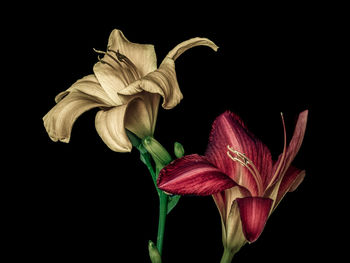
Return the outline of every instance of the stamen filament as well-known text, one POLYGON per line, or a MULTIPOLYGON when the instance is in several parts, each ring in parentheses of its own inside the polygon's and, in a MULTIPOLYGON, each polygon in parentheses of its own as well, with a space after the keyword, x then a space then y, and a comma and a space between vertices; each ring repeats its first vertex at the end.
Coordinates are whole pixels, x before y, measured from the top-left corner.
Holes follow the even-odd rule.
POLYGON ((235 150, 228 145, 227 144, 227 149, 230 151, 227 151, 227 155, 234 161, 235 161, 239 163, 244 167, 248 169, 248 170, 252 175, 256 183, 258 190, 259 195, 262 194, 262 181, 261 176, 255 165, 253 163, 246 155, 235 150), (237 157, 233 157, 230 152, 231 152, 237 155, 237 157))

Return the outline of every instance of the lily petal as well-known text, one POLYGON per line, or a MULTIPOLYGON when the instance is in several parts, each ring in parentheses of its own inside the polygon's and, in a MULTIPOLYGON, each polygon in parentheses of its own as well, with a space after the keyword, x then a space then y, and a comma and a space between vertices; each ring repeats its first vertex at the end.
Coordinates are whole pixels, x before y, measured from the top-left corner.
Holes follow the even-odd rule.
POLYGON ((248 190, 241 186, 235 186, 231 188, 217 193, 216 193, 212 195, 215 203, 217 207, 224 222, 226 222, 231 209, 232 203, 238 198, 242 198, 251 196, 250 192, 248 190))
POLYGON ((100 101, 96 98, 80 92, 71 92, 62 99, 43 117, 44 125, 49 136, 53 141, 60 141, 68 143, 70 139, 72 127, 77 118, 84 112, 96 107, 107 106, 104 101, 100 101))
POLYGON ((158 94, 154 94, 142 92, 129 102, 125 117, 125 128, 126 128, 135 134, 140 138, 144 138, 148 136, 153 136, 154 131, 155 127, 158 110, 158 108, 160 97, 158 94))
POLYGON ((91 74, 84 77, 75 82, 69 89, 58 94, 55 98, 56 103, 57 103, 62 100, 65 96, 74 91, 83 93, 104 102, 107 105, 113 106, 113 102, 103 89, 95 76, 96 75, 91 74))
POLYGON ((121 105, 122 103, 121 99, 119 98, 118 91, 124 88, 138 79, 136 76, 132 75, 129 68, 121 62, 118 62, 117 58, 112 59, 110 56, 114 56, 114 54, 110 55, 105 55, 103 59, 94 65, 93 70, 101 86, 112 101, 114 105, 121 105))
MULTIPOLYGON (((228 211, 229 212, 228 217, 226 221, 225 232, 226 236, 224 245, 225 249, 229 249, 232 253, 234 253, 238 252, 243 245, 247 242, 246 238, 245 238, 240 217, 240 214, 237 201, 234 201, 228 211)), ((223 236, 223 240, 224 242, 224 238, 223 236)))
POLYGON ((259 197, 247 197, 245 198, 238 198, 237 201, 240 213, 241 220, 242 224, 243 232, 246 238, 250 243, 256 241, 262 232, 268 218, 271 208, 273 201, 272 199, 259 197))
MULTIPOLYGON (((232 112, 226 111, 226 112, 217 117, 213 124, 207 149, 205 155, 211 163, 215 165, 237 183, 250 191, 252 195, 258 195, 258 187, 263 188, 262 184, 264 177, 271 173, 272 169, 272 164, 271 155, 269 149, 247 129, 240 118, 232 112), (249 170, 240 163, 232 160, 228 155, 227 150, 228 152, 227 145, 249 158, 251 163, 255 166, 262 178, 258 175, 254 176, 249 170)), ((235 155, 232 152, 231 155, 235 155)))
POLYGON ((162 107, 166 109, 170 109, 176 106, 181 100, 183 96, 179 87, 176 75, 175 68, 175 61, 182 53, 191 48, 197 46, 202 45, 211 47, 215 52, 218 48, 213 42, 208 39, 204 38, 194 38, 183 42, 178 45, 172 50, 171 50, 162 62, 159 68, 142 78, 140 82, 133 83, 133 84, 118 92, 120 93, 118 94, 129 95, 135 94, 141 90, 144 90, 151 93, 157 93, 163 97, 162 107))
POLYGON ((129 58, 136 67, 142 76, 144 76, 149 73, 157 69, 157 60, 155 51, 153 45, 147 44, 141 44, 130 42, 124 35, 121 30, 116 29, 111 32, 108 42, 108 49, 115 51, 119 51, 122 54, 129 58))
POLYGON ((295 190, 300 184, 303 180, 305 176, 305 170, 301 170, 296 168, 292 166, 291 165, 283 177, 279 177, 281 178, 271 187, 270 191, 265 194, 265 196, 274 200, 273 209, 275 209, 283 198, 287 192, 291 192, 295 190))
POLYGON ((157 183, 159 188, 164 191, 174 194, 180 195, 184 195, 188 194, 205 196, 206 195, 211 195, 220 191, 236 186, 236 183, 211 164, 203 157, 196 154, 188 155, 174 161, 165 167, 160 171, 157 183))
POLYGON ((270 182, 270 186, 271 185, 277 181, 278 181, 281 176, 284 176, 290 165, 294 159, 300 148, 303 140, 307 124, 308 110, 302 111, 299 115, 294 131, 293 136, 286 150, 284 161, 282 157, 281 159, 282 153, 279 157, 278 161, 273 166, 274 182, 270 182))
POLYGON ((115 107, 108 110, 102 110, 98 112, 95 119, 95 123, 96 129, 98 133, 107 146, 112 150, 118 152, 130 152, 132 148, 132 145, 127 136, 125 130, 124 121, 125 113, 127 109, 127 104, 115 107))

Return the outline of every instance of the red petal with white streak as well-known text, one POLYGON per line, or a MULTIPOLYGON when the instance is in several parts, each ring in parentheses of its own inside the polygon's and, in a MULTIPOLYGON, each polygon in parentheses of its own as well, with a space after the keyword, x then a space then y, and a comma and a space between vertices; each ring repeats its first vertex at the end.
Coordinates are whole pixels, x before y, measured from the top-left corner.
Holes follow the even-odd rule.
POLYGON ((201 196, 210 195, 222 191, 237 185, 237 184, 213 165, 207 161, 205 157, 200 156, 196 154, 188 155, 174 161, 165 167, 160 171, 157 183, 159 188, 164 191, 169 193, 181 195, 191 194, 196 195, 203 195, 201 196))
POLYGON ((240 152, 248 157, 256 167, 262 177, 261 180, 264 181, 264 178, 272 172, 272 164, 271 155, 269 149, 246 128, 240 118, 232 112, 227 111, 216 118, 213 124, 208 146, 205 154, 209 161, 215 165, 236 182, 248 189, 252 195, 257 195, 258 189, 256 181, 247 168, 229 158, 227 154, 227 145, 228 145, 235 150, 240 152))
POLYGON ((242 224, 243 232, 246 238, 250 242, 256 241, 262 232, 269 215, 273 201, 272 199, 259 197, 246 197, 244 198, 238 198, 237 201, 240 213, 241 220, 242 224))

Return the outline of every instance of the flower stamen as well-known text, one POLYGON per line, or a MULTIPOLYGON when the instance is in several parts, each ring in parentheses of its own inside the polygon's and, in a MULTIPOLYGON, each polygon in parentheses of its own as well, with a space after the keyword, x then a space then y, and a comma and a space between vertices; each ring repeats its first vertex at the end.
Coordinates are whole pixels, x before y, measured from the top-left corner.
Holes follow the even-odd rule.
POLYGON ((227 149, 228 149, 227 153, 228 157, 232 159, 234 161, 239 163, 244 167, 248 169, 248 170, 252 175, 256 183, 258 189, 258 193, 261 194, 262 194, 262 183, 261 176, 258 170, 251 160, 243 153, 240 152, 235 150, 228 145, 227 144, 227 149), (236 156, 237 157, 232 156, 231 153, 235 154, 236 156))

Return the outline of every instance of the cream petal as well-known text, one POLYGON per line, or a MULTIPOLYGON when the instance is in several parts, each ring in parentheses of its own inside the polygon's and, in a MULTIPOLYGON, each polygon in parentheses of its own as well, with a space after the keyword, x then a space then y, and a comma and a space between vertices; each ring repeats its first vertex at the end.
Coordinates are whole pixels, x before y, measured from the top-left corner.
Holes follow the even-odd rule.
POLYGON ((125 130, 124 119, 125 121, 125 113, 127 109, 128 105, 127 104, 112 108, 108 110, 103 110, 99 111, 96 115, 95 122, 96 129, 99 135, 107 146, 112 150, 118 152, 130 152, 132 148, 132 145, 127 136, 125 130))
POLYGON ((158 108, 160 97, 158 94, 154 94, 143 92, 133 99, 129 103, 126 114, 125 121, 125 128, 126 128, 135 134, 140 138, 144 138, 148 136, 152 136, 154 132, 158 110, 158 108))
POLYGON ((211 41, 207 39, 203 38, 194 38, 181 43, 175 47, 172 51, 170 51, 166 57, 162 62, 159 68, 143 77, 140 81, 133 83, 124 89, 118 92, 119 94, 128 95, 136 94, 142 90, 152 93, 157 93, 163 97, 162 107, 166 109, 170 109, 176 106, 181 100, 183 96, 179 87, 176 75, 175 66, 175 61, 182 53, 191 48, 197 46, 201 45, 205 45, 210 47, 216 51, 218 47, 211 41))
POLYGON ((95 75, 91 74, 84 77, 75 82, 69 89, 58 94, 55 98, 56 103, 57 103, 62 100, 65 96, 74 91, 83 93, 103 102, 107 105, 114 106, 114 103, 102 88, 95 75))
POLYGON ((95 63, 93 70, 101 86, 112 101, 114 105, 122 105, 122 102, 118 95, 118 91, 124 88, 136 80, 136 79, 128 74, 128 70, 122 65, 115 62, 108 62, 109 59, 105 56, 102 61, 95 63))
POLYGON ((229 211, 228 216, 226 223, 226 244, 225 249, 231 250, 229 251, 234 254, 238 252, 242 246, 246 244, 247 242, 243 232, 241 220, 238 206, 237 201, 233 201, 229 211))
POLYGON ((179 44, 173 49, 169 52, 167 56, 175 61, 179 56, 189 49, 194 47, 197 46, 207 46, 211 48, 215 51, 217 51, 218 47, 215 43, 210 40, 206 38, 202 38, 196 37, 183 42, 179 44))
POLYGON ((126 39, 123 33, 119 30, 116 29, 111 32, 108 43, 108 49, 112 50, 117 51, 124 55, 131 60, 138 70, 142 77, 149 73, 157 69, 157 60, 155 51, 153 45, 147 44, 141 44, 133 43, 126 39))
POLYGON ((106 106, 103 102, 97 100, 93 97, 79 92, 71 92, 57 103, 47 114, 43 117, 44 125, 49 136, 53 141, 60 141, 68 143, 70 138, 72 127, 75 121, 82 113, 95 107, 106 106))

